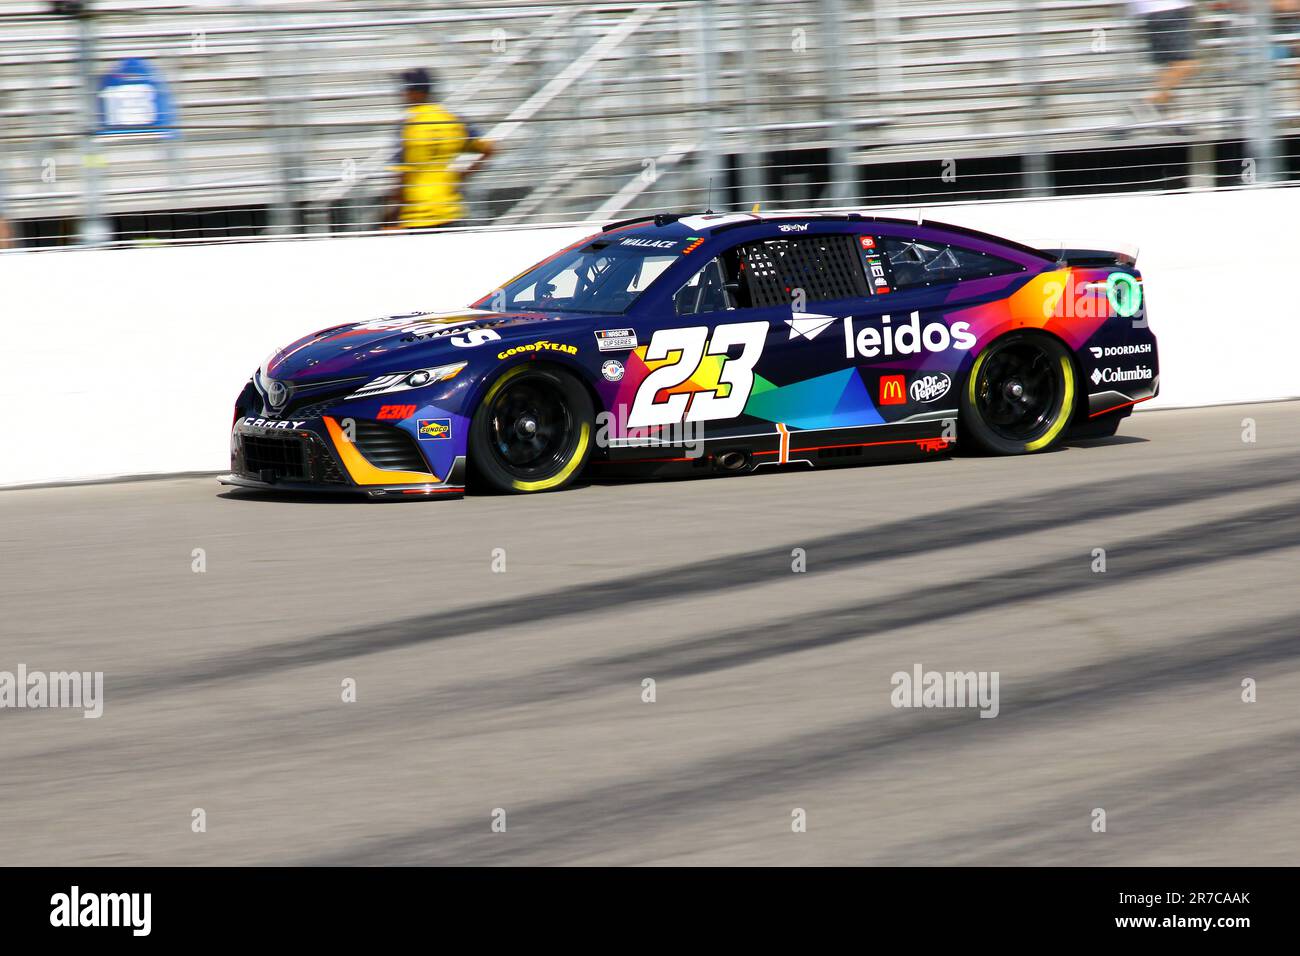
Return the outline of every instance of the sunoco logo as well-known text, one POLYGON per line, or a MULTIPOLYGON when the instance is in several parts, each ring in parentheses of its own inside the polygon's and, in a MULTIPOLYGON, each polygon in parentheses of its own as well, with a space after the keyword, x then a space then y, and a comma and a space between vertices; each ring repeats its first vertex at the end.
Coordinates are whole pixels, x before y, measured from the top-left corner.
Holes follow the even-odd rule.
POLYGON ((951 386, 951 378, 945 373, 938 373, 921 377, 913 380, 909 388, 909 393, 913 402, 928 403, 936 401, 948 393, 951 386))
POLYGON ((1131 369, 1110 368, 1100 369, 1094 369, 1091 379, 1094 384, 1123 382, 1129 381, 1146 380, 1152 379, 1152 370, 1144 365, 1131 369))

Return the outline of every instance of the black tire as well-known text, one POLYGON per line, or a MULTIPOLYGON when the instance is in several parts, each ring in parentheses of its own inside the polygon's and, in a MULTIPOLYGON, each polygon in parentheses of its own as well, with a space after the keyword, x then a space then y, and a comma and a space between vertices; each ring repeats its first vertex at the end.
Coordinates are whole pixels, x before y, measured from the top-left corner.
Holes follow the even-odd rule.
POLYGON ((1048 335, 1014 331, 995 340, 977 356, 960 397, 960 419, 965 437, 982 450, 1001 455, 1016 455, 1046 451, 1060 442, 1067 431, 1074 411, 1077 389, 1077 374, 1070 353, 1060 341, 1048 335))
POLYGON ((558 490, 573 482, 591 455, 594 410, 591 398, 581 383, 565 371, 529 363, 510 368, 491 385, 472 417, 468 444, 470 468, 490 487, 506 493, 532 493, 558 490))

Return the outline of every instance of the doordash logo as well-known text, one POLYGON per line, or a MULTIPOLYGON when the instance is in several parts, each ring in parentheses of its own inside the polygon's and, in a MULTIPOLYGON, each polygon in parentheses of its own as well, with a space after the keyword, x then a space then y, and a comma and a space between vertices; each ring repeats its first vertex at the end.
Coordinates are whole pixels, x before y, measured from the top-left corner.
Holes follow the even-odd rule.
POLYGON ((919 312, 912 312, 908 322, 894 326, 890 315, 882 315, 880 327, 868 326, 854 332, 852 316, 843 318, 846 358, 919 354, 923 351, 942 352, 952 347, 961 350, 970 350, 977 342, 977 337, 971 333, 969 323, 963 321, 955 322, 950 327, 942 321, 932 321, 922 326, 919 312))

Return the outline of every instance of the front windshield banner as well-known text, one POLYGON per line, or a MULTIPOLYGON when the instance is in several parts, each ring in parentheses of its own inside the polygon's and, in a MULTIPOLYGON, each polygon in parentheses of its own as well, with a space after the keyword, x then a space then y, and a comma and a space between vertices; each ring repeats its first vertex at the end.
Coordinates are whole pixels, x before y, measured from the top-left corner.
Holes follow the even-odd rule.
POLYGON ((641 294, 699 238, 694 236, 676 240, 633 235, 618 237, 602 237, 543 263, 507 284, 500 294, 490 297, 495 311, 556 311, 599 314, 620 314, 626 312, 641 294))

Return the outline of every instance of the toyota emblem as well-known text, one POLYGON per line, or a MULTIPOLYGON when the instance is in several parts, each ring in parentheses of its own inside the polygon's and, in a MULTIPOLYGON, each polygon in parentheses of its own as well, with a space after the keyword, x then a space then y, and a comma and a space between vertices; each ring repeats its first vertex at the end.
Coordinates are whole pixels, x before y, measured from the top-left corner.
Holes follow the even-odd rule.
POLYGON ((279 409, 283 407, 288 397, 288 388, 281 382, 273 380, 267 380, 267 397, 270 407, 274 409, 279 409))

